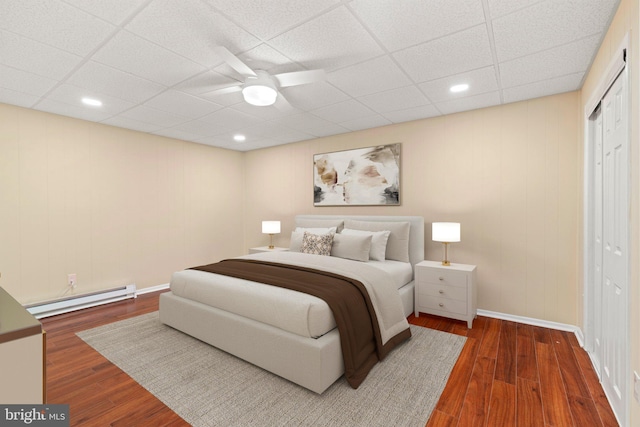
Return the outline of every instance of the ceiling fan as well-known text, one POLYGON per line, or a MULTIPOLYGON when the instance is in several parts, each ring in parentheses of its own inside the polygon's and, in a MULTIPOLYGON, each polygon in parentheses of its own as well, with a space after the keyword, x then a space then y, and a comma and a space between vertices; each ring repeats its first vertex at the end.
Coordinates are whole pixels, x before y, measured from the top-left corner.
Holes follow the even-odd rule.
POLYGON ((215 53, 245 79, 245 80, 207 92, 211 95, 217 95, 241 91, 246 102, 256 106, 274 106, 281 109, 286 109, 292 107, 279 90, 280 88, 308 84, 324 80, 326 75, 325 71, 321 69, 284 73, 271 75, 265 71, 252 69, 222 45, 213 48, 215 53))

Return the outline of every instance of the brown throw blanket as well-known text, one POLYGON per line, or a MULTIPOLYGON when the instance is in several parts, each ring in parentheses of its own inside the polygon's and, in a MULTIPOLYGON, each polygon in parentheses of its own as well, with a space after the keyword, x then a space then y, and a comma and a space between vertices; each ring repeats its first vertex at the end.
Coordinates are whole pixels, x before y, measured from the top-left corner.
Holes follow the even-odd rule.
POLYGON ((361 282, 341 275, 309 268, 247 259, 228 259, 217 263, 192 268, 198 270, 254 281, 302 292, 321 298, 328 304, 333 313, 339 332, 345 368, 345 376, 352 388, 357 388, 364 380, 372 367, 381 360, 397 345, 410 337, 411 333, 408 328, 390 339, 383 346, 379 327, 372 303, 365 287, 361 282))

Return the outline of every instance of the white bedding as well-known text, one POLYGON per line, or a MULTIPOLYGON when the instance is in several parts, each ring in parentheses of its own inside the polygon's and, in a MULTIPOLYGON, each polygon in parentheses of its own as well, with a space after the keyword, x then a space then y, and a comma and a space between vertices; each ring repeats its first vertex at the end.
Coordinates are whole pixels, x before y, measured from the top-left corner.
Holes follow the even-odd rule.
MULTIPOLYGON (((286 289, 196 270, 185 270, 172 274, 171 289, 175 295, 193 300, 273 326, 300 336, 316 338, 323 335, 336 327, 332 312, 324 301, 314 296, 286 289)), ((362 262, 333 257, 305 254, 294 252, 271 252, 248 255, 239 258, 258 259, 274 262, 284 262, 301 266, 320 269, 351 277, 363 282, 369 291, 381 327, 383 343, 389 338, 408 327, 397 290, 412 280, 412 269, 410 264, 397 261, 376 261, 362 262)))

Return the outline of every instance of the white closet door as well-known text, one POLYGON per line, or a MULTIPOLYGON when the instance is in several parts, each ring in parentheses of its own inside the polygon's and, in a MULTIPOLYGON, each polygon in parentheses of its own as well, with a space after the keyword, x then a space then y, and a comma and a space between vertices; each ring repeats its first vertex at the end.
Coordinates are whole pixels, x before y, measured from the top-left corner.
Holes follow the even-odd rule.
POLYGON ((627 402, 628 346, 628 224, 629 220, 628 185, 628 121, 627 100, 625 84, 626 78, 619 77, 614 83, 603 99, 603 140, 602 229, 602 349, 601 372, 603 386, 622 425, 626 425, 627 402))
POLYGON ((596 112, 594 132, 595 165, 594 170, 594 196, 595 202, 593 232, 594 230, 594 258, 593 291, 595 308, 592 315, 593 335, 593 345, 591 357, 595 368, 599 377, 602 378, 601 366, 602 362, 602 308, 601 304, 603 291, 602 287, 603 275, 602 269, 603 257, 603 208, 602 204, 603 196, 603 118, 602 110, 601 108, 596 112))

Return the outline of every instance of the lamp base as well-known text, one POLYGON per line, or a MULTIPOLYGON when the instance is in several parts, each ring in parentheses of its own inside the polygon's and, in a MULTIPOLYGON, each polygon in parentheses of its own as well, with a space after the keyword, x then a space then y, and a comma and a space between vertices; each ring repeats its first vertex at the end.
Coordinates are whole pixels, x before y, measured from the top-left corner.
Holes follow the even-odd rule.
POLYGON ((450 261, 446 258, 448 258, 448 242, 443 242, 444 248, 444 258, 442 262, 442 265, 445 266, 450 266, 450 261))
POLYGON ((270 245, 269 243, 268 249, 273 249, 276 247, 273 244, 273 234, 269 234, 270 238, 270 245))

